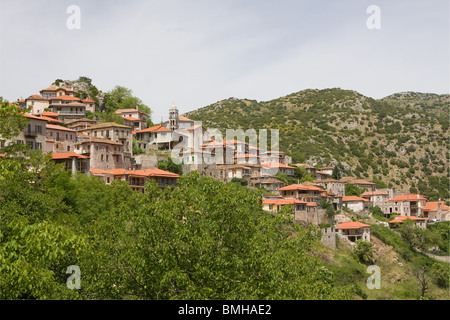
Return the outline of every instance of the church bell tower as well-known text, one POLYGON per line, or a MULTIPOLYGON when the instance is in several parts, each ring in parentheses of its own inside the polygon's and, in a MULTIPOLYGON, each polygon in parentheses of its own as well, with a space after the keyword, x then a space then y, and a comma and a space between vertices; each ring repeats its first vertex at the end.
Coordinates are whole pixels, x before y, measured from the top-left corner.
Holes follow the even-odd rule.
POLYGON ((179 125, 178 110, 174 103, 170 108, 169 113, 169 130, 170 128, 173 132, 174 131, 179 128, 179 125))

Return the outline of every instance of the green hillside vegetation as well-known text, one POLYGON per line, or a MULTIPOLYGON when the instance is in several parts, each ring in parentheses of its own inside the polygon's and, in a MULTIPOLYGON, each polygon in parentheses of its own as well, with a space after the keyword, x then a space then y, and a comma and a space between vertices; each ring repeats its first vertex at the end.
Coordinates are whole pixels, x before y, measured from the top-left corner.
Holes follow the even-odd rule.
POLYGON ((203 122, 205 127, 221 129, 225 134, 225 129, 280 129, 280 150, 292 155, 293 163, 304 162, 318 166, 341 164, 344 174, 372 180, 381 186, 394 187, 404 192, 420 192, 432 200, 449 199, 448 160, 450 156, 447 141, 449 134, 448 104, 450 100, 449 95, 441 95, 414 93, 393 95, 377 101, 353 91, 334 88, 321 90, 305 90, 270 101, 258 102, 254 100, 230 98, 185 114, 189 118, 203 122))

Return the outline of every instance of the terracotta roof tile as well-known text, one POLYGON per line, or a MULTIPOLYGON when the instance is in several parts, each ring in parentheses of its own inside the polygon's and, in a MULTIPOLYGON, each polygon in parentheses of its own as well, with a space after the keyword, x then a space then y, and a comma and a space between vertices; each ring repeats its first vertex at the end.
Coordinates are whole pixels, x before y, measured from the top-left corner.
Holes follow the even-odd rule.
POLYGON ((418 194, 403 194, 405 195, 400 195, 396 197, 389 200, 387 201, 390 202, 403 202, 408 201, 408 202, 420 200, 425 200, 427 199, 423 196, 418 194))
POLYGON ((343 202, 361 201, 365 202, 369 202, 369 200, 356 196, 344 196, 342 199, 343 202))
POLYGON ((365 224, 358 222, 342 222, 337 228, 336 226, 336 230, 345 229, 359 229, 365 227, 370 227, 370 225, 365 224))

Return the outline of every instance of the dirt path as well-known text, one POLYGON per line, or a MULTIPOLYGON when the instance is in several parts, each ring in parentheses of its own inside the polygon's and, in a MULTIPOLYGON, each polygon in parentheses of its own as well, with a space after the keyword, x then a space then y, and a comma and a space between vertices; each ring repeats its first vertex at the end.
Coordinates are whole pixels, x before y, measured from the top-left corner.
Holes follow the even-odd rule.
POLYGON ((436 259, 436 260, 448 263, 450 263, 450 256, 439 256, 428 253, 423 253, 425 254, 431 258, 436 259))

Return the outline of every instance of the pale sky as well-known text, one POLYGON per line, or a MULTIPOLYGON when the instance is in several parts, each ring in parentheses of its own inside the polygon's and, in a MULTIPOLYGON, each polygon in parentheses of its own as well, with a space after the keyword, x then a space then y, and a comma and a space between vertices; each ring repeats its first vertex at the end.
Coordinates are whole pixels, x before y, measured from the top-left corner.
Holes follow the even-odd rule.
POLYGON ((164 0, 152 1, 0 0, 0 95, 11 101, 27 97, 50 85, 56 79, 74 80, 81 76, 90 77, 99 90, 109 91, 117 84, 132 89, 134 94, 153 110, 153 121, 167 120, 169 107, 175 102, 181 114, 230 97, 245 98, 266 101, 309 88, 321 89, 335 87, 353 90, 377 99, 396 92, 411 91, 438 93, 449 93, 449 0, 443 0, 377 0, 309 1, 295 0, 164 0), (371 15, 366 11, 371 4, 380 7, 380 29, 368 29, 366 22, 371 15), (65 12, 71 4, 80 7, 80 29, 69 29, 66 22, 72 14, 65 12))

